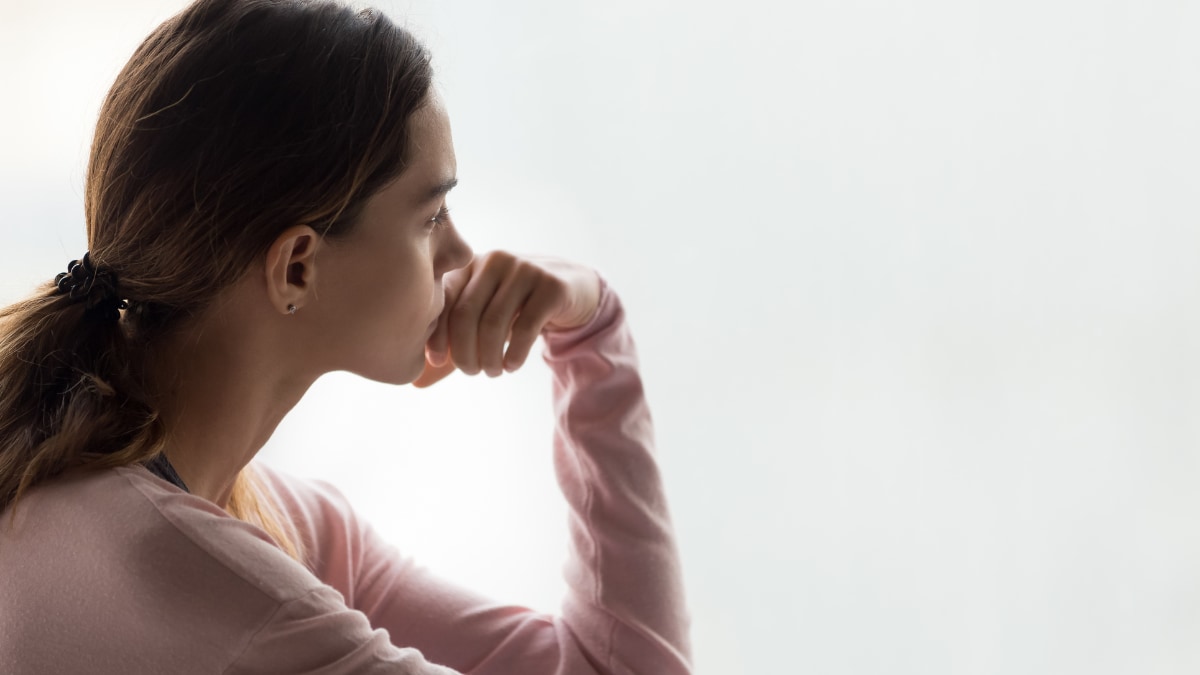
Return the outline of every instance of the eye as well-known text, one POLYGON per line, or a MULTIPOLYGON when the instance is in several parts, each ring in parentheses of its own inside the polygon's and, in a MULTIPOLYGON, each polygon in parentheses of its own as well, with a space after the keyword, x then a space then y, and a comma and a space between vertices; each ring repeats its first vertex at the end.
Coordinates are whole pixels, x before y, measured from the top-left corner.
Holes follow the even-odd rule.
POLYGON ((449 222, 449 208, 443 204, 435 216, 428 222, 431 230, 446 226, 449 222))

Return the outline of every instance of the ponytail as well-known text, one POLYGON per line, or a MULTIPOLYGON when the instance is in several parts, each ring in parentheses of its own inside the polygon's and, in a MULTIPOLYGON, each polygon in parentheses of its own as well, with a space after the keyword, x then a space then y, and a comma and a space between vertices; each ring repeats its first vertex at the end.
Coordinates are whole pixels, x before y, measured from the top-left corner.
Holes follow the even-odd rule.
POLYGON ((0 310, 0 510, 14 506, 27 489, 72 469, 103 469, 145 461, 163 450, 164 431, 155 411, 148 405, 131 345, 119 321, 103 320, 89 313, 92 302, 77 302, 49 283, 34 296, 0 310))
MULTIPOLYGON (((165 450, 165 430, 156 411, 150 405, 139 368, 141 351, 120 321, 120 312, 111 306, 111 299, 94 294, 83 301, 64 293, 62 284, 46 284, 35 296, 0 310, 0 510, 12 509, 12 521, 21 498, 30 489, 69 471, 90 471, 145 463, 165 450), (108 309, 119 312, 116 316, 104 312, 108 309)), ((236 478, 226 512, 267 532, 283 552, 304 565, 304 548, 296 530, 267 493, 261 479, 251 467, 245 467, 236 478)))

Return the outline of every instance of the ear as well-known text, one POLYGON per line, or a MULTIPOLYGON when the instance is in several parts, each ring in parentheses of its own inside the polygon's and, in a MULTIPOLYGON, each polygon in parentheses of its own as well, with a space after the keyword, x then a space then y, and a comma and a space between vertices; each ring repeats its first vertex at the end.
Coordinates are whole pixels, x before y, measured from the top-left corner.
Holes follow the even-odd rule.
POLYGON ((268 250, 265 259, 266 288, 269 302, 279 313, 288 314, 288 306, 302 307, 315 287, 316 275, 316 251, 321 243, 318 233, 307 225, 298 225, 287 229, 278 236, 268 250))

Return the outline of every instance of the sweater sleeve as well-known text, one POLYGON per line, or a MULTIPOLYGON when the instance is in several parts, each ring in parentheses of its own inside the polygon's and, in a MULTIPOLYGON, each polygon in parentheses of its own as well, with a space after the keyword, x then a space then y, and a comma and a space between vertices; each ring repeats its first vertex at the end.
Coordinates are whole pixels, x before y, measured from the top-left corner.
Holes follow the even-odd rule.
POLYGON ((566 572, 570 591, 563 605, 563 620, 580 632, 596 638, 589 645, 601 657, 602 673, 689 673, 688 617, 685 606, 678 555, 658 466, 653 455, 653 428, 638 369, 635 345, 618 297, 601 278, 601 303, 596 317, 588 325, 572 331, 546 334, 546 360, 554 374, 554 400, 557 420, 554 444, 556 476, 570 508, 571 555, 566 572))
POLYGON ((314 572, 344 595, 347 606, 363 612, 373 627, 386 630, 395 646, 417 648, 429 661, 474 674, 586 675, 593 674, 686 675, 690 673, 688 627, 676 546, 653 448, 652 428, 632 340, 619 299, 603 280, 598 314, 586 325, 569 331, 546 332, 544 358, 553 371, 556 419, 554 458, 557 479, 569 507, 570 549, 565 575, 569 587, 559 616, 491 601, 434 576, 380 538, 368 524, 356 518, 345 498, 326 482, 313 483, 322 492, 325 513, 296 520, 324 524, 305 537, 316 540, 314 572))
POLYGON ((224 675, 251 675, 263 673, 321 673, 329 675, 455 675, 452 670, 427 662, 419 651, 411 648, 399 649, 391 643, 385 631, 372 628, 361 613, 348 608, 335 590, 327 586, 322 586, 302 596, 280 604, 253 637, 231 666, 224 671, 224 675))

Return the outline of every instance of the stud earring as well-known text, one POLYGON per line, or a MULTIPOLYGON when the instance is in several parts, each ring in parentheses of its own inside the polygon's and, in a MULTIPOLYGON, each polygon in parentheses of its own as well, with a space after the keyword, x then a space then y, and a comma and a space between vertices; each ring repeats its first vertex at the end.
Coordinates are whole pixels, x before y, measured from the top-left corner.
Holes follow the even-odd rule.
POLYGON ((298 309, 294 304, 290 304, 287 306, 287 310, 290 315, 294 315, 298 309))

